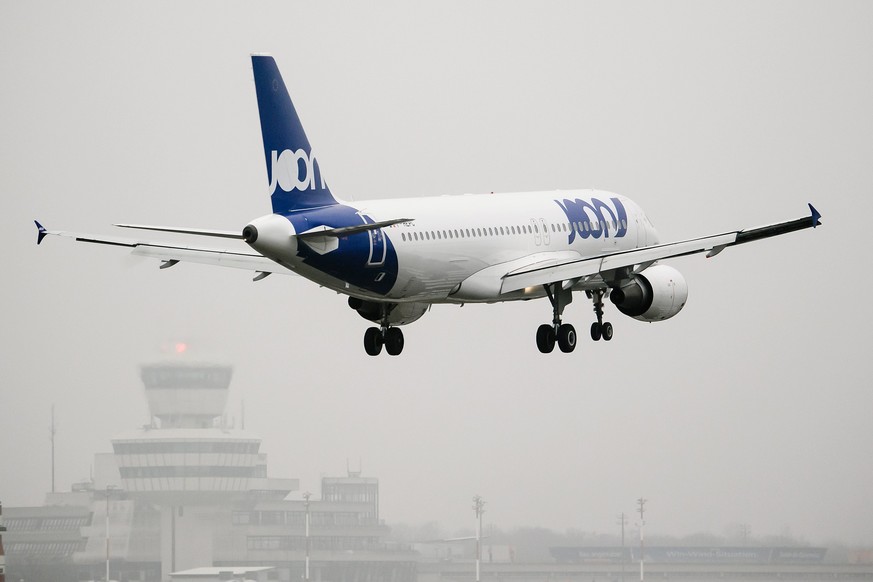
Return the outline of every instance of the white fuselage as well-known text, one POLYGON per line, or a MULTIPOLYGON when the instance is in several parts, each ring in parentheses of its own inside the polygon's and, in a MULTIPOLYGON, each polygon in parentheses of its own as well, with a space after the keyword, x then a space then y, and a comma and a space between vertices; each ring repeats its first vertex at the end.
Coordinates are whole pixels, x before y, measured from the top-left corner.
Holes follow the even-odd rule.
MULTIPOLYGON (((297 248, 255 245, 259 251, 317 283, 343 293, 367 299, 398 302, 489 302, 532 298, 544 295, 542 287, 506 294, 499 290, 503 275, 517 268, 552 260, 568 261, 656 244, 658 240, 657 233, 638 205, 626 197, 597 190, 563 191, 450 196, 422 198, 390 199, 341 203, 369 222, 408 217, 412 220, 375 231, 396 254, 396 281, 385 293, 378 293, 350 282, 302 260, 297 248)), ((577 289, 604 284, 599 280, 574 282, 577 289)), ((343 253, 341 241, 337 248, 323 252, 343 253)), ((369 267, 376 278, 380 276, 379 267, 369 267)), ((377 247, 375 262, 385 256, 377 247)), ((334 227, 350 225, 330 224, 334 227)))

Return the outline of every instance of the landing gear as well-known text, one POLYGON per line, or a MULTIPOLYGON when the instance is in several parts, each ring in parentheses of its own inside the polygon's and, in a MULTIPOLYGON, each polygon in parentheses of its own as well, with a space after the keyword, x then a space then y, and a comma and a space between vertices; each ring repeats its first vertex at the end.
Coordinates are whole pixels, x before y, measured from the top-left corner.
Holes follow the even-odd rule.
POLYGON ((367 354, 371 356, 376 356, 380 354, 384 345, 387 353, 392 356, 397 356, 402 352, 404 345, 404 339, 402 330, 396 327, 390 327, 388 321, 388 316, 395 305, 383 304, 380 306, 381 318, 381 327, 371 327, 366 330, 364 337, 364 347, 367 354))
POLYGON ((369 327, 364 334, 364 347, 367 354, 371 356, 377 356, 381 353, 383 346, 388 354, 392 356, 397 356, 402 352, 404 345, 404 337, 401 329, 394 327, 385 328, 369 327))
POLYGON ((602 289, 598 289, 589 293, 589 296, 594 300, 594 311, 598 320, 592 324, 590 329, 591 339, 598 342, 601 338, 605 341, 610 341, 613 336, 613 325, 609 322, 603 322, 603 298, 605 291, 602 289))
POLYGON ((536 337, 537 347, 541 353, 551 353, 554 349, 556 341, 560 350, 565 353, 570 353, 576 348, 577 338, 575 328, 571 325, 562 323, 561 318, 564 307, 572 301, 572 291, 568 289, 563 289, 561 283, 556 283, 545 286, 546 293, 553 308, 553 319, 552 324, 543 324, 538 327, 536 337))
MULTIPOLYGON (((540 353, 551 353, 554 349, 556 342, 561 352, 568 353, 575 351, 577 341, 576 329, 572 325, 562 323, 561 318, 564 307, 572 301, 572 293, 570 289, 564 289, 562 283, 555 283, 544 286, 548 298, 553 308, 553 320, 551 324, 543 324, 538 327, 536 335, 536 343, 540 353)), ((589 298, 593 300, 595 314, 598 320, 591 325, 590 332, 592 340, 597 341, 601 340, 610 341, 613 337, 614 331, 611 322, 603 322, 603 298, 608 290, 604 288, 586 292, 589 298)))

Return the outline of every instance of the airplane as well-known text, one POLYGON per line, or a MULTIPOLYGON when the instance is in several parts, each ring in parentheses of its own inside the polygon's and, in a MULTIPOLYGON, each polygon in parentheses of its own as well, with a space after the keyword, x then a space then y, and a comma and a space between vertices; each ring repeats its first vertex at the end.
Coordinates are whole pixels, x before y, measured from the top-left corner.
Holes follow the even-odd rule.
POLYGON ((363 343, 367 355, 399 355, 405 346, 401 327, 419 319, 435 304, 489 303, 547 298, 551 306, 551 320, 536 329, 536 346, 542 353, 575 351, 578 338, 573 324, 563 322, 563 311, 577 293, 584 292, 592 302, 596 320, 590 326, 591 339, 610 341, 614 335, 613 325, 603 319, 606 296, 621 314, 646 322, 664 321, 678 314, 687 302, 688 286, 680 271, 659 261, 701 252, 712 258, 726 248, 821 225, 819 213, 810 203, 808 217, 664 244, 643 209, 627 197, 595 189, 371 200, 348 202, 332 195, 276 63, 270 55, 251 55, 272 210, 236 231, 130 224, 112 225, 123 228, 242 240, 251 248, 223 249, 47 230, 37 221, 37 245, 48 235, 69 236, 79 241, 131 247, 133 254, 161 259, 162 270, 184 261, 252 270, 256 282, 273 273, 297 274, 347 297, 349 306, 375 325, 366 329, 363 343))

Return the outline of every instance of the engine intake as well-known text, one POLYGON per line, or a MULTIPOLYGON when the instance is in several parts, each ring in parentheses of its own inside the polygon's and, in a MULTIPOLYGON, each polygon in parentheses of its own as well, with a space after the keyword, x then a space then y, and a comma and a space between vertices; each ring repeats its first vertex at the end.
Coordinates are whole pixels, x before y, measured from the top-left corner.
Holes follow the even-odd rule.
POLYGON ((680 312, 686 303, 688 294, 687 282, 680 272, 668 265, 656 265, 633 277, 627 282, 611 291, 610 299, 620 312, 635 319, 648 322, 661 321, 671 318, 680 312))

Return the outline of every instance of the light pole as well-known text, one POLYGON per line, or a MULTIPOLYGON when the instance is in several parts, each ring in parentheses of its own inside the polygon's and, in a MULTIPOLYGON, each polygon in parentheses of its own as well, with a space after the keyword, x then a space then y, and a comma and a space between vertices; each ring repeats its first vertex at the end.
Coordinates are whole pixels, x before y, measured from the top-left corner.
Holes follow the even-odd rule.
POLYGON ((481 569, 480 565, 481 557, 481 541, 482 519, 482 515, 484 512, 485 501, 478 495, 473 496, 473 509, 477 518, 476 541, 476 582, 480 582, 480 577, 481 569))
POLYGON ((751 531, 751 526, 747 523, 742 523, 739 527, 740 534, 742 538, 742 542, 744 546, 748 545, 748 539, 750 535, 751 531))
POLYGON ((621 554, 620 558, 621 562, 621 578, 622 582, 624 582, 625 578, 625 541, 625 527, 628 522, 626 514, 623 511, 619 516, 619 522, 618 522, 621 526, 621 554))
POLYGON ((305 563, 304 578, 305 582, 309 582, 310 576, 310 570, 309 566, 310 558, 310 501, 311 493, 305 492, 303 495, 304 499, 305 515, 305 563))
POLYGON ((112 485, 107 485, 105 490, 106 500, 105 532, 106 548, 105 581, 109 582, 110 578, 110 512, 109 507, 110 492, 115 490, 118 488, 112 485))
POLYGON ((640 581, 644 582, 644 527, 645 523, 644 518, 644 507, 647 500, 641 497, 637 501, 638 507, 638 511, 640 514, 640 581))

